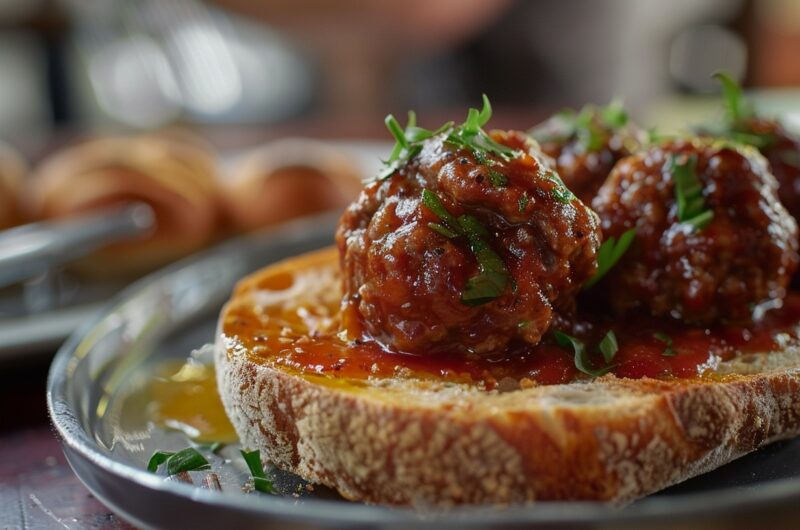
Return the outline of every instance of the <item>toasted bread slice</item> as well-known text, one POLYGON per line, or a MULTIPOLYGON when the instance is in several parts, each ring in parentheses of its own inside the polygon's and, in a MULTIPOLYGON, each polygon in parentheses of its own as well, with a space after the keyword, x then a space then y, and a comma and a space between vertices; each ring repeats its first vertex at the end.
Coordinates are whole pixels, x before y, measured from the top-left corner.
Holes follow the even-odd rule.
POLYGON ((395 505, 435 506, 522 503, 537 500, 592 500, 625 503, 720 466, 763 445, 800 434, 800 346, 787 335, 779 351, 744 355, 721 363, 713 377, 667 380, 618 378, 612 375, 562 385, 543 385, 503 392, 473 384, 405 374, 357 379, 299 369, 257 346, 279 315, 299 315, 310 327, 310 337, 337 330, 335 309, 340 292, 336 250, 330 249, 281 262, 243 280, 221 314, 216 346, 217 385, 227 412, 245 447, 260 449, 272 462, 311 481, 333 487, 348 499, 395 505))

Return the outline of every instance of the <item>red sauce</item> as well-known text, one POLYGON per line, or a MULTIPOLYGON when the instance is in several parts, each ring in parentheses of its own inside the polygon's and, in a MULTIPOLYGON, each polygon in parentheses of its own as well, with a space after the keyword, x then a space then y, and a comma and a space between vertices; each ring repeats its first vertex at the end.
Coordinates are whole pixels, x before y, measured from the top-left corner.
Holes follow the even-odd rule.
MULTIPOLYGON (((468 358, 455 354, 442 354, 423 356, 393 353, 374 342, 361 343, 348 340, 338 333, 338 307, 331 305, 279 311, 269 307, 267 314, 254 308, 251 303, 233 305, 227 312, 223 329, 226 336, 242 344, 256 362, 285 367, 297 373, 325 375, 355 379, 377 378, 408 374, 415 377, 478 384, 493 388, 507 377, 523 383, 552 384, 566 383, 584 375, 576 369, 572 351, 558 346, 548 337, 537 346, 515 344, 504 356, 492 359, 484 357, 468 358), (330 332, 310 331, 309 322, 334 315, 330 332)), ((609 329, 614 329, 619 345, 611 372, 619 377, 638 378, 647 377, 663 379, 711 377, 720 362, 742 354, 768 352, 778 347, 776 340, 781 333, 797 339, 800 328, 800 293, 791 293, 781 309, 770 310, 761 322, 748 327, 721 326, 712 328, 690 327, 676 321, 643 316, 617 320, 585 316, 579 337, 587 346, 594 367, 599 368, 605 364, 596 346, 609 329), (655 335, 668 336, 671 340, 670 346, 655 335)))

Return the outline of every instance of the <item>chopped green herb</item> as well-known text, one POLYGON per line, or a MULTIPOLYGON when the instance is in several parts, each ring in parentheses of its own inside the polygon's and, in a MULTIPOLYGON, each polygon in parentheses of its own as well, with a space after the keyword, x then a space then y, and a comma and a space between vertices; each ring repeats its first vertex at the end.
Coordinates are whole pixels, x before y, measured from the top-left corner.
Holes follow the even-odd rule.
POLYGON ((489 179, 491 184, 496 187, 503 187, 507 186, 509 182, 507 176, 495 170, 489 170, 489 179))
POLYGON ((528 192, 523 192, 522 196, 519 198, 518 203, 518 209, 520 213, 524 213, 528 204, 529 204, 530 199, 527 193, 528 192))
POLYGON ((162 464, 166 464, 167 470, 167 474, 171 476, 186 471, 209 469, 210 465, 206 458, 193 447, 189 447, 175 453, 171 452, 156 451, 152 456, 148 463, 147 470, 155 473, 162 464))
POLYGON ((609 105, 600 109, 599 110, 603 122, 609 127, 613 129, 617 129, 626 125, 628 121, 628 115, 621 101, 615 98, 609 105))
POLYGON ((175 454, 174 452, 155 451, 148 462, 147 469, 150 472, 156 472, 159 466, 163 464, 167 459, 175 454))
POLYGON ((600 342, 598 347, 606 363, 607 364, 611 363, 619 348, 616 336, 613 330, 609 330, 600 342))
POLYGON ((274 493, 274 486, 272 481, 268 479, 264 471, 260 456, 260 450, 249 451, 241 450, 240 452, 247 465, 253 480, 253 485, 256 490, 265 493, 274 493))
POLYGON ((738 123, 753 116, 754 110, 751 104, 744 98, 741 87, 730 75, 724 72, 717 72, 712 76, 721 83, 723 92, 723 103, 727 119, 732 124, 738 123))
POLYGON ((693 154, 680 163, 677 156, 671 156, 669 166, 674 181, 678 221, 692 225, 698 230, 705 228, 713 218, 714 212, 707 208, 703 194, 703 186, 696 173, 697 156, 693 154))
POLYGON ((386 127, 395 139, 395 144, 378 179, 381 180, 389 177, 420 152, 422 148, 422 142, 440 134, 447 133, 446 142, 457 147, 471 150, 478 164, 487 164, 486 154, 493 154, 507 160, 514 158, 519 151, 503 145, 492 139, 482 128, 491 117, 492 111, 488 98, 483 94, 483 108, 479 111, 474 108, 470 108, 464 123, 457 126, 451 120, 435 130, 425 129, 416 125, 416 114, 409 111, 407 125, 404 129, 393 115, 388 115, 385 119, 386 127))
POLYGON ((623 233, 618 240, 613 236, 609 238, 601 244, 597 257, 598 267, 594 275, 584 284, 583 289, 588 288, 594 285, 607 274, 626 252, 632 243, 636 233, 636 228, 632 228, 623 233))
POLYGON ((490 246, 487 241, 489 233, 476 217, 466 214, 462 215, 456 218, 449 212, 436 194, 430 190, 424 189, 422 193, 423 204, 440 219, 440 223, 434 222, 428 224, 429 228, 450 239, 458 237, 465 237, 478 264, 479 272, 467 280, 461 300, 466 305, 478 305, 489 302, 502 294, 512 282, 508 270, 500 257, 490 246))
POLYGON ((574 364, 578 370, 592 377, 599 377, 609 372, 614 366, 608 366, 601 369, 596 369, 592 367, 589 359, 587 350, 583 342, 578 339, 560 331, 554 331, 553 333, 558 345, 563 348, 572 348, 574 355, 574 364))
POLYGON ((485 93, 482 97, 483 106, 480 112, 474 108, 470 108, 466 119, 462 125, 452 128, 446 139, 447 143, 460 148, 468 149, 475 153, 489 153, 507 160, 517 157, 518 151, 496 142, 481 128, 490 120, 492 113, 491 105, 485 93))
POLYGON ((555 183, 555 186, 551 192, 554 197, 559 201, 563 203, 569 203, 576 198, 574 194, 567 187, 557 173, 551 171, 547 175, 547 179, 555 183))
POLYGON ((674 356, 677 354, 673 348, 673 342, 671 337, 661 332, 653 333, 653 337, 662 342, 665 343, 666 346, 661 355, 666 356, 674 356))
POLYGON ((586 105, 577 113, 571 109, 567 109, 556 114, 542 125, 531 130, 531 134, 538 142, 548 142, 552 141, 565 143, 574 139, 584 152, 594 152, 602 149, 607 140, 608 132, 624 127, 628 122, 628 115, 620 101, 615 100, 605 107, 598 107, 594 105, 586 105))

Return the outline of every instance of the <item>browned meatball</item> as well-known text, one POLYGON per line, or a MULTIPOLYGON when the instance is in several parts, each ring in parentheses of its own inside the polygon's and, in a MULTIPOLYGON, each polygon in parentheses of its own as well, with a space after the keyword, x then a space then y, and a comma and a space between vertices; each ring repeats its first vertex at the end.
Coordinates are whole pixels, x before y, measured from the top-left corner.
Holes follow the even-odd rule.
POLYGON ((627 116, 621 108, 612 105, 602 108, 587 106, 579 114, 563 113, 554 116, 531 131, 532 136, 540 142, 543 152, 556 161, 556 169, 569 189, 585 203, 590 204, 618 160, 632 154, 640 149, 644 140, 644 133, 637 127, 628 121, 627 116))
POLYGON ((706 324, 716 321, 748 321, 758 305, 782 299, 790 278, 797 266, 797 225, 778 200, 776 182, 765 159, 753 148, 727 142, 708 140, 674 140, 622 160, 616 166, 594 201, 594 207, 600 216, 605 237, 618 236, 634 226, 637 232, 630 249, 604 280, 605 292, 617 312, 645 308, 657 316, 671 316, 692 323, 706 324), (679 219, 680 210, 676 198, 676 181, 683 181, 684 215, 691 208, 693 219, 679 219))
POLYGON ((566 189, 532 140, 522 133, 493 132, 493 140, 519 151, 510 159, 452 146, 443 134, 424 141, 421 151, 387 178, 370 183, 342 217, 337 235, 343 274, 343 321, 351 337, 373 339, 396 351, 423 354, 450 352, 484 355, 502 352, 513 339, 536 344, 550 325, 554 308, 570 305, 581 284, 595 272, 599 237, 597 216, 566 189))
POLYGON ((790 133, 776 120, 757 117, 753 117, 739 123, 734 134, 736 138, 745 141, 758 148, 769 161, 771 169, 779 184, 778 194, 782 203, 795 219, 800 219, 800 139, 790 133))

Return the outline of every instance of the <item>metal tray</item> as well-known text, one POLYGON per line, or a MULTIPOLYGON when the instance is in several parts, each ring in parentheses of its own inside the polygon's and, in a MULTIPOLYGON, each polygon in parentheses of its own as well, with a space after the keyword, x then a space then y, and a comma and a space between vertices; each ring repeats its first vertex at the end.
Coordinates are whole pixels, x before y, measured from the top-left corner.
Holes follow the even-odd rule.
POLYGON ((442 529, 483 527, 504 528, 753 528, 769 520, 769 528, 796 528, 800 519, 800 439, 774 444, 715 471, 686 482, 621 509, 590 503, 548 503, 502 508, 467 508, 441 512, 422 512, 345 502, 323 488, 304 496, 247 494, 237 490, 210 491, 178 482, 167 481, 144 470, 150 449, 157 443, 176 443, 175 435, 154 430, 139 432, 131 447, 124 448, 125 438, 114 435, 124 430, 125 417, 114 404, 127 384, 142 378, 157 360, 185 358, 191 350, 213 339, 216 315, 239 277, 276 260, 331 244, 336 219, 333 215, 296 222, 277 231, 231 242, 188 261, 182 262, 131 286, 67 341, 54 360, 48 382, 48 407, 68 460, 77 475, 97 497, 124 518, 144 528, 353 528, 398 528, 408 526, 442 529))

